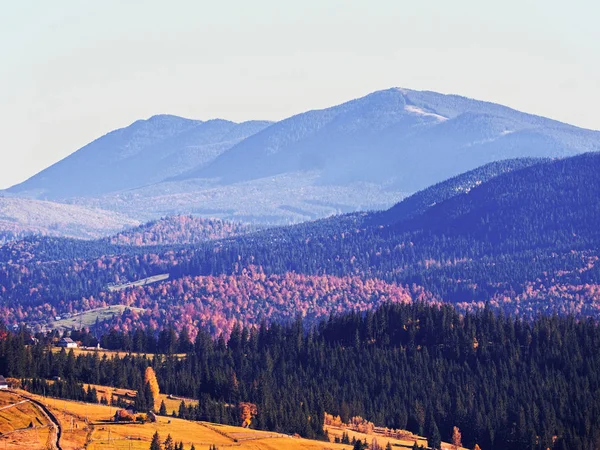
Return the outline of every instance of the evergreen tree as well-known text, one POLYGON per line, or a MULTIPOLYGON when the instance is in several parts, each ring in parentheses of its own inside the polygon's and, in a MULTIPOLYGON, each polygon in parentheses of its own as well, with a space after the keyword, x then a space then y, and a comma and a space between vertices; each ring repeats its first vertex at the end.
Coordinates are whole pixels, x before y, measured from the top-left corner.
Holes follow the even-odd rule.
POLYGON ((150 446, 150 450, 162 450, 162 448, 159 433, 158 435, 158 431, 156 431, 153 436, 152 439, 150 446))
POLYGON ((175 444, 170 434, 169 433, 163 445, 163 450, 175 450, 175 444))
POLYGON ((441 449, 441 436, 436 422, 432 412, 430 410, 428 417, 426 428, 427 435, 429 447, 432 449, 441 449))

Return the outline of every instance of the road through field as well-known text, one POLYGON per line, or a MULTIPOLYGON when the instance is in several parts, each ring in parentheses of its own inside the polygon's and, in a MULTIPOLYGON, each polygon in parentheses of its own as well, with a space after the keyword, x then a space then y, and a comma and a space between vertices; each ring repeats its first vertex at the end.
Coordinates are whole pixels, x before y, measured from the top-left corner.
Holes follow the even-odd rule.
MULTIPOLYGON (((60 440, 62 433, 62 429, 60 423, 53 413, 42 403, 34 399, 24 395, 12 392, 21 397, 25 399, 22 403, 29 401, 38 407, 47 418, 53 425, 56 432, 56 441, 54 445, 57 450, 62 450, 60 444, 60 440)), ((9 406, 14 406, 13 404, 9 406)))

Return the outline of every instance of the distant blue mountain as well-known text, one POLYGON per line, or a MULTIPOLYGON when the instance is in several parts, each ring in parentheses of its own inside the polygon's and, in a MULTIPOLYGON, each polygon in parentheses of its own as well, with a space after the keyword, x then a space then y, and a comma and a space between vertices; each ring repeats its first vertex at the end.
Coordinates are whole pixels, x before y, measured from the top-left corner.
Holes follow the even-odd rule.
POLYGON ((377 92, 332 108, 304 113, 282 121, 243 141, 222 154, 212 162, 186 174, 187 177, 221 178, 224 183, 231 183, 300 170, 317 170, 320 174, 320 183, 342 185, 355 182, 373 182, 406 192, 413 192, 490 162, 519 157, 564 157, 584 152, 600 150, 600 132, 582 129, 545 118, 523 113, 500 105, 473 100, 458 96, 394 88, 377 92))
POLYGON ((391 88, 330 108, 306 112, 272 124, 268 122, 248 122, 237 124, 221 120, 202 122, 171 116, 155 116, 104 136, 21 184, 8 189, 13 195, 53 199, 73 199, 84 204, 121 212, 142 220, 174 214, 202 214, 233 220, 247 220, 265 223, 292 223, 343 212, 388 208, 409 194, 487 164, 508 159, 567 157, 586 152, 600 151, 600 132, 583 129, 495 104, 452 95, 391 88))
POLYGON ((169 115, 158 115, 146 120, 139 120, 127 127, 113 131, 89 144, 22 183, 7 190, 14 194, 46 199, 60 199, 84 196, 96 196, 111 192, 131 189, 159 182, 164 179, 183 173, 191 167, 201 167, 238 142, 270 125, 267 121, 255 121, 236 123, 224 120, 197 121, 169 115))

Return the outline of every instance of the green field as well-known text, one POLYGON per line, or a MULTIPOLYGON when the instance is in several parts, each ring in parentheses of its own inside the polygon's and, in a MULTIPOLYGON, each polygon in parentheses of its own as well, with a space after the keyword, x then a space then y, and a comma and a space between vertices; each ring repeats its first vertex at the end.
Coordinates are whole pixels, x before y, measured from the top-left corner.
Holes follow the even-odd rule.
POLYGON ((169 274, 160 274, 153 276, 149 277, 135 281, 116 285, 109 285, 108 290, 112 292, 122 290, 131 287, 142 286, 166 280, 169 278, 169 274))
POLYGON ((110 319, 115 315, 121 315, 125 309, 129 308, 134 311, 141 312, 145 311, 142 308, 128 307, 124 305, 113 305, 105 307, 93 309, 73 316, 69 318, 63 318, 59 320, 50 322, 47 327, 54 329, 65 330, 79 329, 83 327, 90 327, 94 325, 97 319, 100 322, 110 319))

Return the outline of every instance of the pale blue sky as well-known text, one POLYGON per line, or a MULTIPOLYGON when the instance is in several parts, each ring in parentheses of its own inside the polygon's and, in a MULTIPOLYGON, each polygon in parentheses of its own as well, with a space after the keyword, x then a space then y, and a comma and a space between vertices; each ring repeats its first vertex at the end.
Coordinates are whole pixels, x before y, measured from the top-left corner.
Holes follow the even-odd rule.
POLYGON ((600 26, 600 7, 595 1, 513 0, 496 1, 468 0, 355 1, 347 0, 245 0, 197 1, 105 0, 96 2, 79 0, 5 0, 0 10, 0 123, 3 145, 0 155, 0 187, 7 187, 24 179, 107 132, 155 114, 169 113, 203 120, 218 117, 238 121, 250 119, 279 119, 310 109, 326 107, 378 90, 394 86, 458 94, 496 102, 588 128, 600 129, 600 26))

